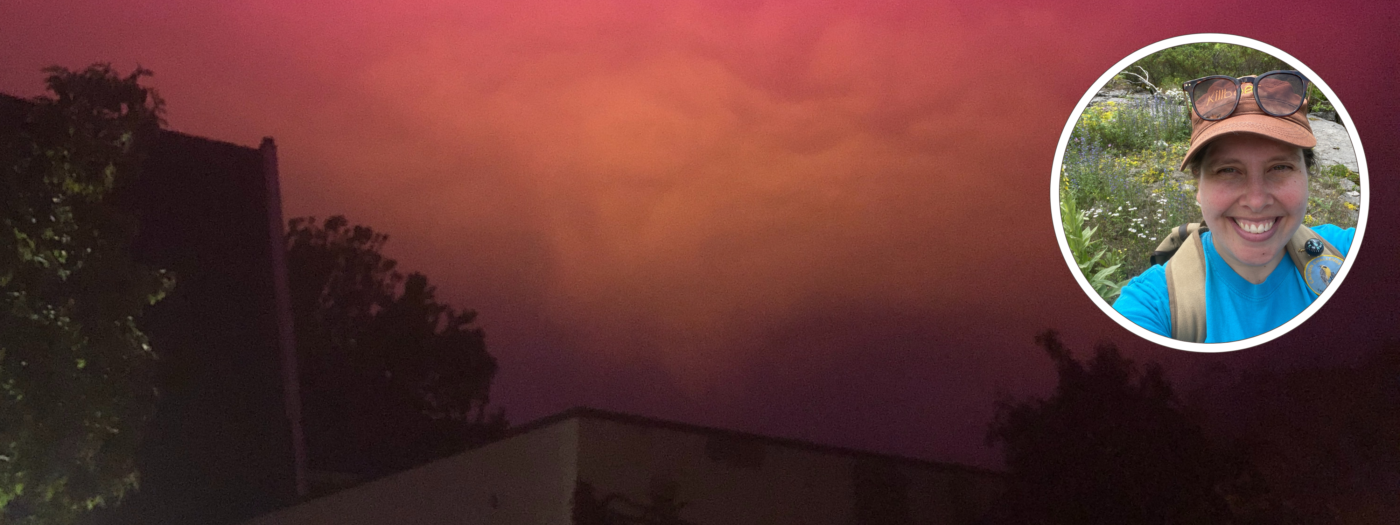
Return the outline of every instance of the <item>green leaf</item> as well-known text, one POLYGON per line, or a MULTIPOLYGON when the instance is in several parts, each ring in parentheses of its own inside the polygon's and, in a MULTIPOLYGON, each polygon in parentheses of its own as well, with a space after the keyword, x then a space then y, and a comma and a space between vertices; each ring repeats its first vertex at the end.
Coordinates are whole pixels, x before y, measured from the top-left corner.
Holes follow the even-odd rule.
POLYGON ((1114 265, 1107 268, 1104 268, 1094 275, 1093 280, 1096 282, 1101 282, 1106 281, 1108 276, 1112 275, 1121 265, 1114 265))

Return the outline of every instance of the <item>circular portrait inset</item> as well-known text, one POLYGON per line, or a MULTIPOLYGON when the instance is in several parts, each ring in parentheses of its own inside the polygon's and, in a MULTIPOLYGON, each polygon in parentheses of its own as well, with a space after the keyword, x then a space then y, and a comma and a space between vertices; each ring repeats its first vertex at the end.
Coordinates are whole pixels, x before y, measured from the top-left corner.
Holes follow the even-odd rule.
POLYGON ((1101 77, 1083 99, 1062 134, 1052 179, 1051 202, 1060 245, 1073 274, 1097 305, 1127 329, 1158 344, 1190 351, 1216 352, 1242 349, 1269 341, 1299 325, 1321 307, 1341 283, 1357 253, 1365 223, 1368 189, 1364 154, 1340 100, 1315 73, 1289 55, 1258 41, 1229 35, 1192 35, 1162 41, 1130 55, 1101 77))

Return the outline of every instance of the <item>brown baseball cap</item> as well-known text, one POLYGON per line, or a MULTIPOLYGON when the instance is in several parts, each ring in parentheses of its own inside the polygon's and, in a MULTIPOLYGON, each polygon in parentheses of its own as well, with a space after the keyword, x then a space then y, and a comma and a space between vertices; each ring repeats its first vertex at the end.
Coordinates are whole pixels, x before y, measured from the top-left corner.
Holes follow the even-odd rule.
MULTIPOLYGON (((1179 169, 1185 170, 1189 160, 1200 151, 1202 147, 1220 136, 1231 133, 1254 133, 1302 148, 1316 147, 1316 139, 1307 118, 1307 104, 1303 103, 1297 111, 1285 117, 1276 117, 1261 110, 1254 96, 1254 83, 1240 83, 1238 105, 1230 116, 1222 120, 1210 121, 1201 119, 1197 112, 1189 107, 1192 129, 1190 145, 1179 169)), ((1196 107, 1208 115, 1228 110, 1235 97, 1235 86, 1229 82, 1216 83, 1205 93, 1199 96, 1196 107)), ((1275 86, 1262 87, 1259 95, 1267 101, 1292 97, 1296 104, 1298 95, 1284 92, 1287 86, 1275 86)))

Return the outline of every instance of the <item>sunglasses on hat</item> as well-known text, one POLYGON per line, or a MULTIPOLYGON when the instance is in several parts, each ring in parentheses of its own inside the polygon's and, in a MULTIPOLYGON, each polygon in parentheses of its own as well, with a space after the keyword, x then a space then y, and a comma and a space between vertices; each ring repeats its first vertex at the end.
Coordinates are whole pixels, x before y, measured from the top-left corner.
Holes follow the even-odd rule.
POLYGON ((1276 117, 1286 117, 1298 111, 1302 106, 1306 98, 1309 80, 1299 71, 1288 70, 1284 71, 1271 71, 1260 75, 1241 78, 1219 75, 1209 76, 1185 82, 1182 87, 1190 100, 1197 116, 1206 121, 1216 121, 1226 119, 1237 109, 1241 94, 1248 95, 1252 93, 1258 106, 1263 112, 1276 117))

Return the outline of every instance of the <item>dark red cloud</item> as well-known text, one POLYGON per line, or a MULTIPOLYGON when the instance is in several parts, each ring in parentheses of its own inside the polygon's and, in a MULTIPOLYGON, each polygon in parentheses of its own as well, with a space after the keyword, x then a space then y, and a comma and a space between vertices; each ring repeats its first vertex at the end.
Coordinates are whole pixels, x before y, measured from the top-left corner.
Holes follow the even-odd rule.
MULTIPOLYGON (((286 215, 345 215, 391 234, 390 254, 434 279, 443 298, 477 309, 503 367, 496 395, 518 422, 577 403, 909 454, 995 464, 980 442, 995 392, 1043 392, 1053 381, 1046 362, 1029 343, 1036 331, 1053 325, 1084 350, 1097 338, 1113 337, 1139 358, 1183 360, 1179 354, 1135 341, 1100 313, 1075 285, 1053 238, 1047 185, 1058 137, 1080 96, 1115 62, 1143 45, 1189 32, 1230 32, 1270 42, 1315 69, 1351 109, 1364 144, 1394 144, 1394 108, 1371 83, 1378 68, 1394 77, 1394 58, 1365 48, 1398 49, 1387 17, 1358 8, 1319 13, 1305 2, 1271 10, 1267 25, 1245 4, 1081 5, 1018 1, 969 9, 951 2, 650 2, 536 0, 518 2, 263 2, 150 2, 92 6, 75 1, 0 5, 0 91, 36 95, 44 65, 79 67, 98 60, 154 69, 175 129, 244 144, 269 134, 279 141, 286 215)), ((1392 186, 1374 178, 1373 209, 1396 204, 1392 186)), ((1346 285, 1358 289, 1378 275, 1363 258, 1346 285)), ((1371 157, 1373 169, 1396 164, 1383 154, 1371 157)), ((1328 306, 1312 323, 1337 323, 1328 306)), ((1359 299, 1345 289, 1334 301, 1359 299)))

